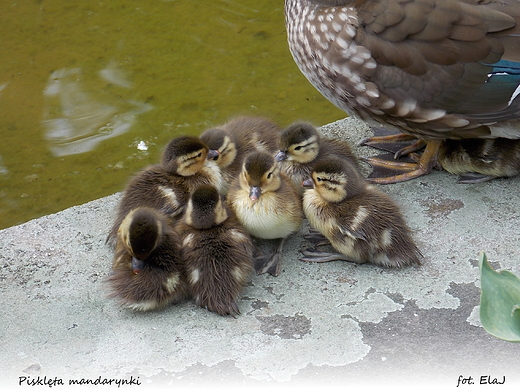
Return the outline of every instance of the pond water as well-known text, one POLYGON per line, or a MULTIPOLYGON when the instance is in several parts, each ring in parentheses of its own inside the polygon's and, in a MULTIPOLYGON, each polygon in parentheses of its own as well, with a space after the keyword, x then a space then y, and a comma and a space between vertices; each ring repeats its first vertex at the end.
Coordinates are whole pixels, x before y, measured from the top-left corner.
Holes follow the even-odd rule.
POLYGON ((296 120, 307 120, 321 126, 346 116, 323 97, 307 82, 294 63, 287 48, 283 11, 283 0, 215 0, 211 1, 171 0, 134 1, 130 0, 3 0, 0 8, 0 229, 120 191, 133 173, 147 165, 158 161, 162 149, 170 139, 182 134, 197 134, 236 115, 260 115, 269 117, 283 127, 296 120))

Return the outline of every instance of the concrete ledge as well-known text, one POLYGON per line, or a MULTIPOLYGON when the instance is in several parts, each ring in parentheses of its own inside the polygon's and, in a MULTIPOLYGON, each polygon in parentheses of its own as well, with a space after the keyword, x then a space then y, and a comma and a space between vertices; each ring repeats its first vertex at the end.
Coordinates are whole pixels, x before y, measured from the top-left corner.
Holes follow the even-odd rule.
MULTIPOLYGON (((131 382, 121 388, 143 388, 203 386, 221 387, 270 386, 285 388, 314 384, 330 388, 350 385, 455 388, 459 378, 470 378, 479 388, 481 380, 505 382, 500 388, 517 388, 520 383, 520 345, 504 342, 489 335, 481 328, 478 318, 479 288, 478 252, 485 249, 493 266, 520 274, 520 238, 519 232, 520 178, 502 179, 475 185, 456 185, 456 177, 445 172, 435 172, 429 176, 405 183, 381 187, 400 204, 425 258, 423 266, 397 270, 338 262, 311 264, 298 261, 298 250, 306 244, 299 234, 287 242, 282 274, 277 279, 267 275, 255 276, 245 290, 239 306, 243 314, 236 319, 221 317, 200 308, 189 302, 157 312, 136 313, 120 308, 116 302, 108 299, 103 281, 110 271, 112 253, 104 243, 118 199, 117 194, 0 231, 0 290, 3 303, 0 309, 0 382, 3 388, 48 387, 51 380, 61 378, 64 387, 69 387, 69 380, 94 380, 124 379, 131 382)), ((350 139, 354 145, 371 132, 355 119, 346 119, 321 128, 326 135, 350 139)), ((105 382, 88 388, 117 388, 117 382, 105 382)), ((360 155, 374 154, 370 148, 356 148, 360 155)))

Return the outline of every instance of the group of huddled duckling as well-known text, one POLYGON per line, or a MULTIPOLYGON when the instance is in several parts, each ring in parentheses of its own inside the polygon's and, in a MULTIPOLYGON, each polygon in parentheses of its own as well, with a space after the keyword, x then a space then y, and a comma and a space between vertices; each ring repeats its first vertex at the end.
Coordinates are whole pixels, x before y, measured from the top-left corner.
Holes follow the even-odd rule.
POLYGON ((113 296, 125 306, 137 311, 157 309, 192 297, 198 305, 221 315, 239 315, 237 300, 254 270, 276 276, 280 273, 281 251, 287 237, 299 230, 304 215, 315 230, 304 236, 316 246, 304 250, 301 260, 316 262, 343 260, 359 263, 371 263, 386 267, 400 267, 420 263, 421 254, 399 209, 392 199, 366 181, 360 172, 358 161, 347 142, 322 137, 315 127, 307 123, 295 123, 282 131, 269 120, 257 117, 238 117, 219 127, 205 131, 200 137, 182 136, 174 139, 166 146, 160 163, 146 168, 132 178, 124 191, 108 240, 115 249, 112 272, 108 279, 113 296), (260 255, 251 237, 280 240, 274 253, 260 255), (325 253, 315 248, 323 244, 330 244, 339 253, 325 253))

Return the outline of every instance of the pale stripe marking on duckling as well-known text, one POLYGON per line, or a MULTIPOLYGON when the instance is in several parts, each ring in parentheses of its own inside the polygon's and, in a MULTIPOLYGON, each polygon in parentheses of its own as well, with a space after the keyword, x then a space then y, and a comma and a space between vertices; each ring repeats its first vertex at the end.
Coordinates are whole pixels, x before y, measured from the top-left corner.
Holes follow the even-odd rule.
POLYGON ((169 202, 175 207, 179 207, 179 202, 175 193, 172 189, 164 186, 158 186, 158 188, 162 193, 164 197, 168 198, 169 202))
POLYGON ((359 226, 364 222, 369 215, 369 214, 368 210, 364 207, 360 205, 352 221, 350 228, 354 232, 358 230, 359 226))
POLYGON ((223 140, 221 147, 219 151, 220 153, 220 157, 223 157, 230 152, 229 146, 231 142, 231 141, 230 137, 226 135, 223 140))
POLYGON ((256 149, 259 151, 267 153, 271 153, 271 150, 267 143, 267 142, 264 141, 257 138, 259 137, 256 137, 255 142, 256 149))
POLYGON ((200 278, 200 273, 199 269, 195 269, 191 271, 189 275, 189 280, 190 284, 194 285, 194 284, 198 282, 200 278))
POLYGON ((130 224, 132 220, 132 217, 135 212, 136 209, 133 209, 125 216, 120 225, 118 229, 118 233, 121 239, 124 243, 128 243, 128 237, 127 239, 130 224))
POLYGON ((126 307, 135 311, 147 311, 155 309, 158 305, 156 301, 151 300, 149 301, 144 301, 128 304, 127 303, 126 307))
POLYGON ((128 251, 133 255, 133 253, 131 249, 131 246, 129 234, 130 225, 133 219, 133 215, 134 215, 137 209, 133 209, 127 214, 121 223, 118 229, 118 234, 121 241, 128 251))
POLYGON ((250 238, 248 236, 239 231, 235 229, 230 229, 232 230, 229 230, 230 235, 232 236, 234 240, 238 242, 246 241, 250 238))
POLYGON ((175 274, 166 279, 164 285, 167 291, 171 293, 174 292, 179 284, 180 280, 180 278, 178 274, 175 274))
POLYGON ((163 235, 163 224, 160 220, 156 220, 157 232, 156 239, 154 245, 154 249, 157 248, 157 247, 162 239, 163 235))
POLYGON ((387 229, 383 230, 380 240, 381 246, 384 248, 386 248, 392 245, 392 229, 387 229))
POLYGON ((189 167, 189 166, 194 164, 201 159, 203 152, 204 148, 201 148, 193 152, 178 156, 177 159, 179 163, 179 165, 183 164, 185 168, 189 167))
MULTIPOLYGON (((187 204, 184 218, 184 222, 188 225, 192 226, 193 220, 192 216, 193 212, 193 204, 192 199, 190 199, 187 204)), ((194 235, 192 234, 191 234, 187 236, 183 242, 183 247, 184 245, 184 241, 189 237, 194 235)))
POLYGON ((185 247, 190 247, 194 244, 192 242, 194 238, 194 234, 193 233, 189 233, 184 239, 182 243, 182 246, 185 247))
POLYGON ((222 168, 226 168, 235 160, 237 153, 236 144, 231 140, 229 136, 226 136, 223 141, 223 144, 220 150, 220 155, 218 160, 220 164, 216 164, 222 168))
POLYGON ((289 151, 287 159, 289 161, 295 161, 299 163, 307 163, 315 159, 319 152, 319 145, 317 136, 313 136, 308 139, 298 144, 291 145, 289 148, 289 151))
POLYGON ((228 213, 221 200, 219 200, 219 201, 215 208, 215 223, 218 225, 222 224, 228 217, 228 213))
POLYGON ((235 280, 239 282, 240 283, 244 283, 246 282, 248 277, 248 273, 243 271, 241 267, 240 266, 236 266, 231 270, 231 274, 235 280))
POLYGON ((211 160, 206 160, 204 166, 201 171, 207 175, 209 179, 210 183, 207 183, 216 187, 219 192, 222 193, 225 187, 225 182, 223 178, 221 170, 216 162, 211 160))

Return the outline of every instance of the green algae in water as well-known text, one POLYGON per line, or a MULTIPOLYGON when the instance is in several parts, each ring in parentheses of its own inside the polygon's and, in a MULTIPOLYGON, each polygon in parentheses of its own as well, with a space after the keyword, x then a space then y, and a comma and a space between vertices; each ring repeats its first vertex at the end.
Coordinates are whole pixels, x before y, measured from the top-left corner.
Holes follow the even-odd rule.
POLYGON ((322 97, 299 72, 288 51, 283 15, 283 1, 216 0, 211 2, 153 0, 149 1, 41 1, 5 2, 0 3, 1 69, 0 78, 0 229, 120 191, 134 172, 158 160, 162 149, 170 139, 181 134, 199 134, 207 128, 222 123, 236 115, 264 115, 284 126, 300 118, 321 125, 342 118, 346 115, 322 97))

